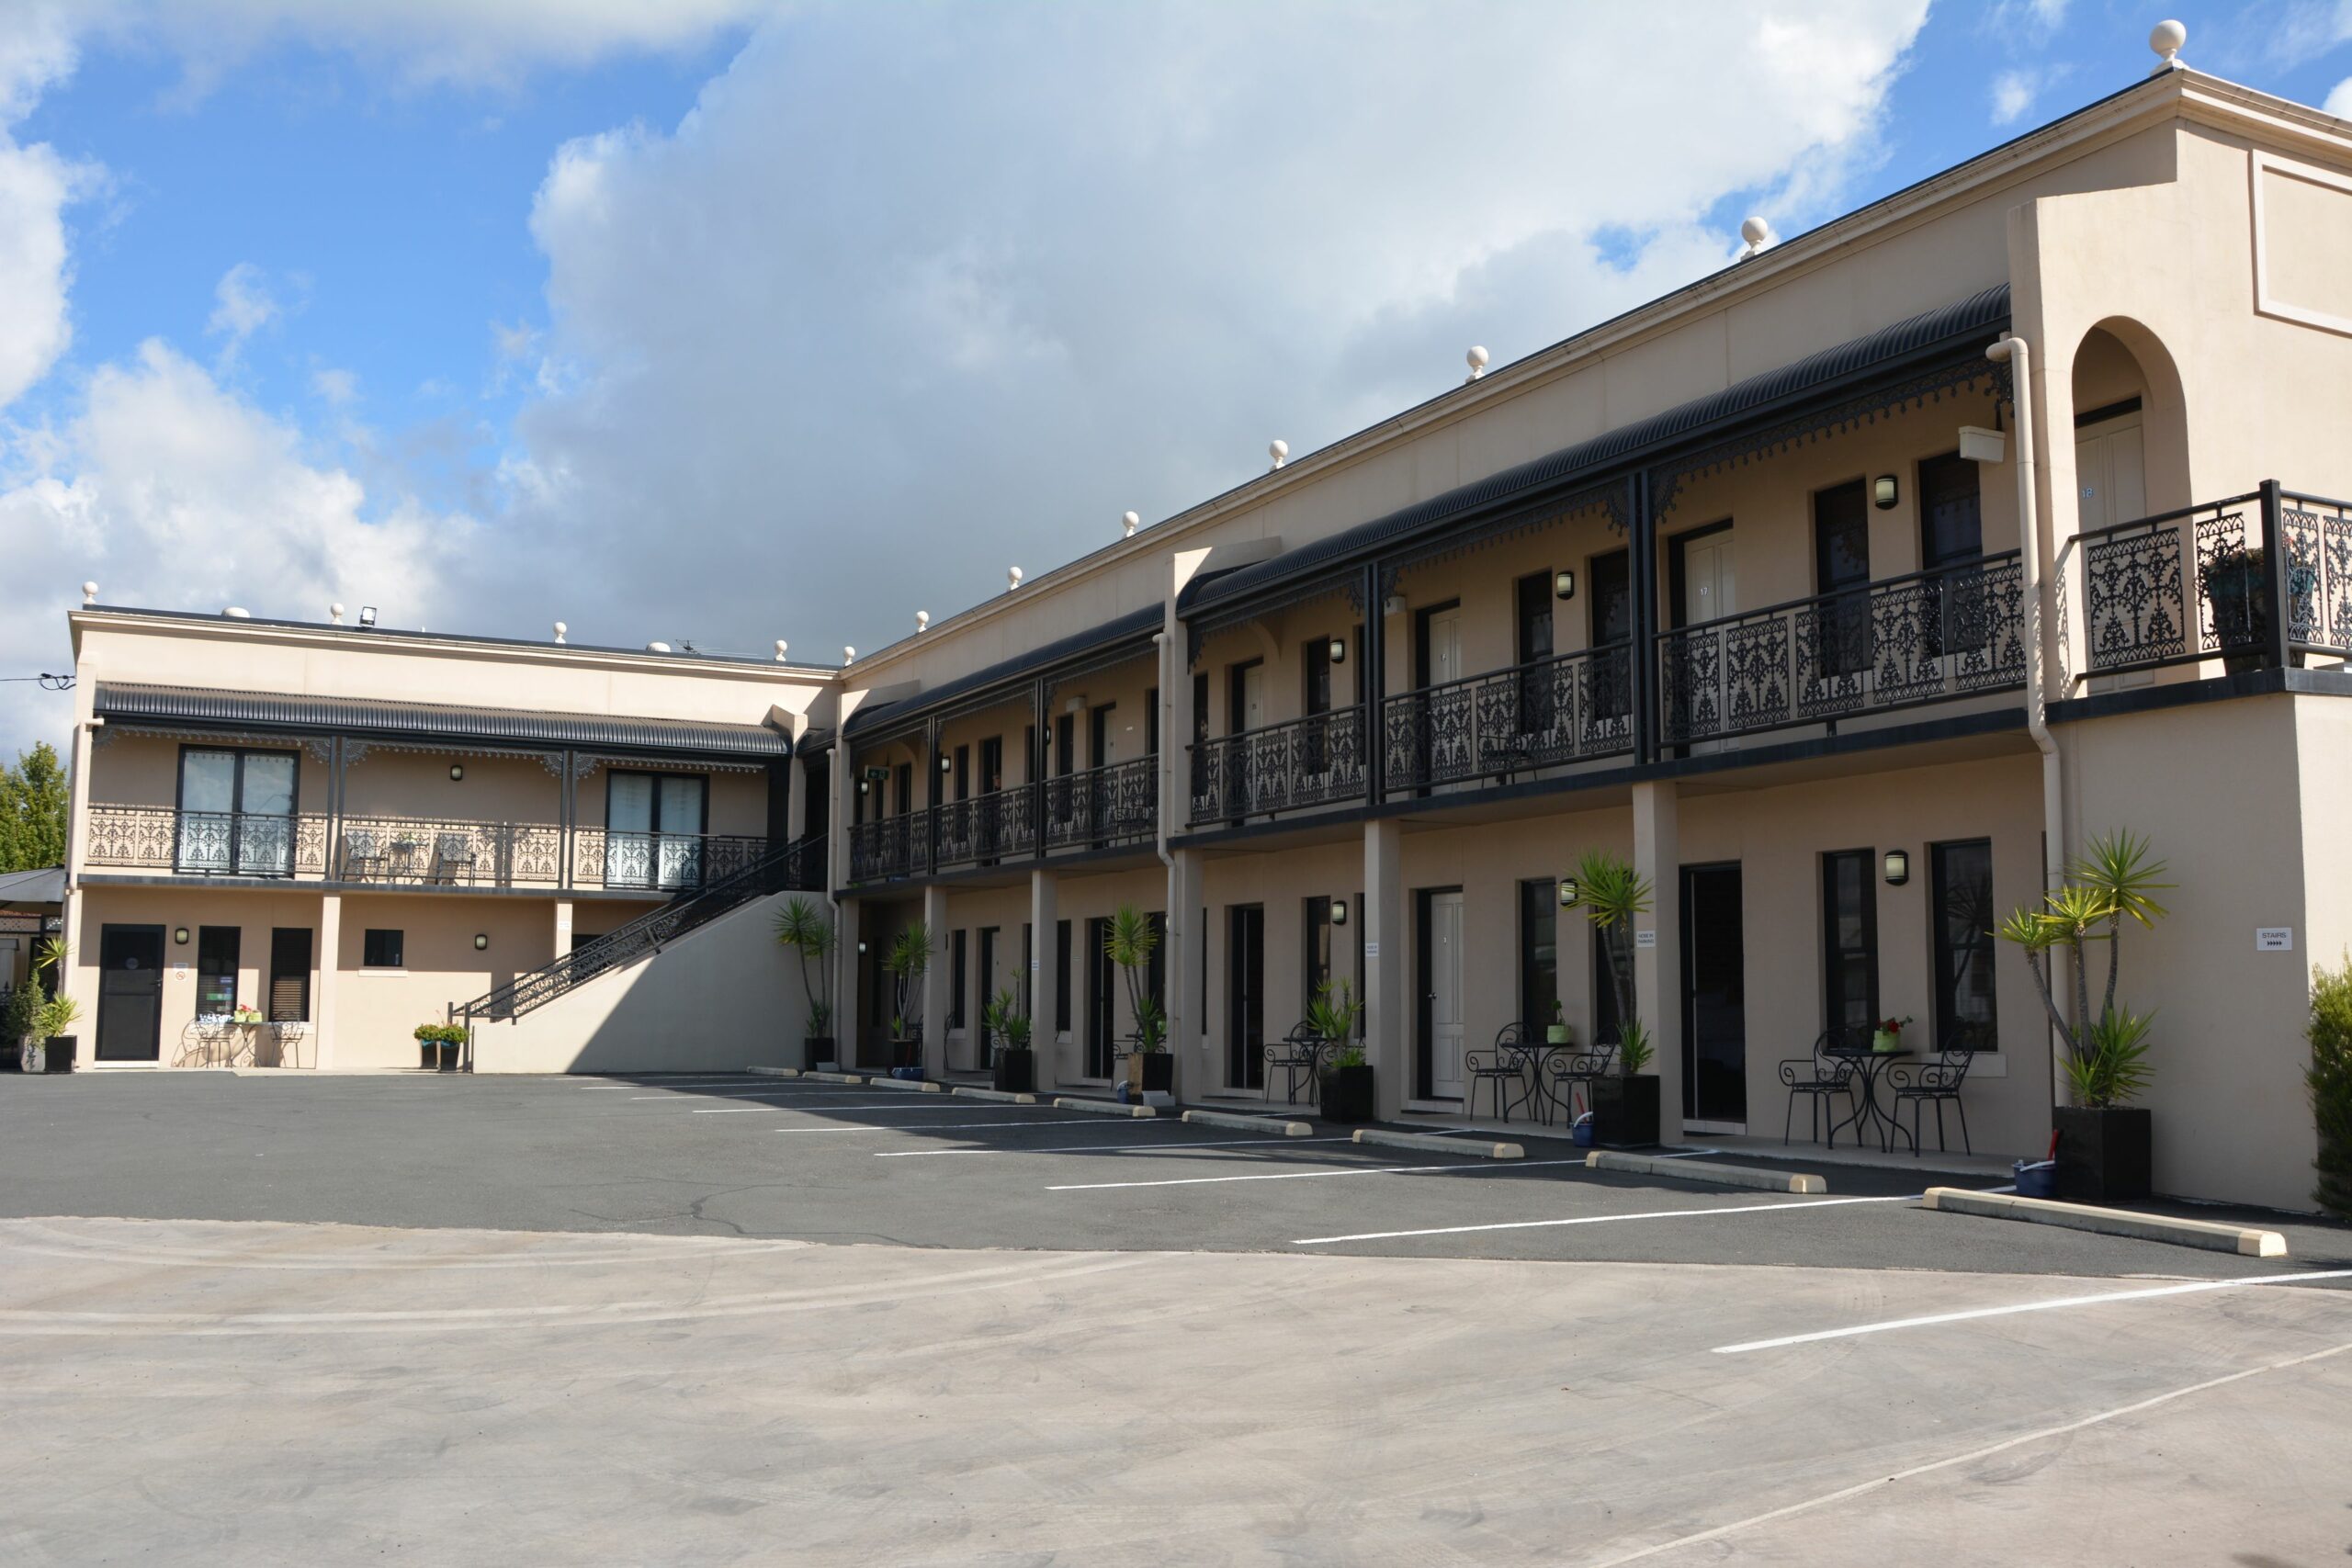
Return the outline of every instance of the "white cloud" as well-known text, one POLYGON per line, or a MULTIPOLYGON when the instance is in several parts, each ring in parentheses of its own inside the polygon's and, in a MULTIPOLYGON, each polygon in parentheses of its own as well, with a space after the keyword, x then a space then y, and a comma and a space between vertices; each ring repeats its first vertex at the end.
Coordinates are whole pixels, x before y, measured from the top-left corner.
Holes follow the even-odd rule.
POLYGON ((2006 126, 2018 119, 2031 105, 2037 90, 2033 73, 2020 70, 2008 70, 1996 74, 1991 85, 1993 124, 2006 126))
POLYGON ((241 262, 232 266, 220 279, 215 291, 216 303, 206 326, 209 334, 226 339, 220 353, 223 367, 234 366, 248 338, 277 318, 281 310, 260 269, 250 262, 241 262))
POLYGON ((2346 78, 2336 85, 2329 94, 2323 106, 2325 112, 2341 119, 2352 120, 2352 78, 2346 78))
POLYGON ((357 378, 356 373, 346 368, 334 367, 322 367, 312 371, 311 385, 313 392, 331 406, 344 408, 355 401, 357 395, 357 378))
MULTIPOLYGON (((104 603, 208 610, 236 603, 258 615, 319 619, 332 600, 360 600, 383 605, 387 625, 442 621, 440 596, 475 531, 466 515, 436 513, 401 496, 372 508, 362 484, 342 467, 311 459, 298 431, 254 409, 169 346, 150 340, 129 364, 103 366, 90 377, 84 411, 67 429, 16 442, 17 461, 0 487, 0 537, 10 541, 10 570, 0 576, 0 673, 56 670, 66 658, 61 621, 85 579, 100 582, 104 603)), ((60 737, 71 713, 66 702, 15 683, 0 689, 0 735, 60 737)))
POLYGON ((1295 5, 814 8, 766 25, 672 132, 628 127, 571 143, 552 160, 531 218, 548 263, 547 352, 575 367, 571 389, 527 404, 504 468, 516 549, 583 563, 568 581, 503 570, 509 623, 560 614, 607 641, 689 634, 706 645, 870 643, 925 604, 939 612, 992 593, 1012 559, 1035 572, 1110 539, 1125 508, 1159 518, 1260 470, 1272 435, 1302 452, 1456 383, 1464 347, 1479 341, 1506 361, 1729 261, 1737 224, 1709 209, 1736 194, 1790 233, 1842 207, 1847 175, 1873 157, 1887 88, 1924 7, 1847 1, 1755 7, 1295 5))

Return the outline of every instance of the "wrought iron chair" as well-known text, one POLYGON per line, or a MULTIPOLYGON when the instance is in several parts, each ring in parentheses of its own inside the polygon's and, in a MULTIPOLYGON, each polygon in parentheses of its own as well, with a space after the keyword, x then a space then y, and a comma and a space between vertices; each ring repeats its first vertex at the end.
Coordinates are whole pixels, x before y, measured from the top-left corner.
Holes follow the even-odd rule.
POLYGON ((1784 1114, 1784 1146, 1791 1141, 1793 1108, 1797 1097, 1808 1099, 1810 1141, 1820 1142, 1825 1113, 1833 1134, 1838 1120, 1826 1102, 1831 1096, 1843 1093, 1851 1100, 1856 1095, 1857 1075, 1852 1058, 1854 1030, 1835 1025, 1820 1032, 1808 1057, 1782 1060, 1778 1066, 1779 1077, 1788 1090, 1787 1109, 1784 1114))
POLYGON ((433 877, 434 881, 455 885, 461 871, 466 882, 470 885, 475 879, 478 854, 470 836, 463 832, 441 832, 436 835, 433 877))
POLYGON ((342 875, 346 880, 362 882, 381 879, 386 861, 375 832, 368 829, 346 829, 343 836, 342 875))
POLYGON ((1507 1022, 1498 1032, 1491 1048, 1484 1052, 1473 1050, 1464 1055, 1464 1069, 1471 1081, 1466 1109, 1475 1117, 1477 1089, 1481 1082, 1489 1086, 1498 1115, 1507 1125, 1512 1103, 1524 1103, 1536 1090, 1529 1077, 1529 1057, 1524 1049, 1524 1030, 1520 1022, 1507 1022), (1506 1094, 1506 1083, 1517 1092, 1506 1094))
POLYGON ((1894 1097, 1893 1125, 1899 1131, 1901 1111, 1907 1102, 1913 1111, 1909 1133, 1917 1157, 1921 1152, 1921 1120, 1926 1104, 1934 1103, 1937 1113, 1939 1154, 1947 1151, 1942 1107, 1948 1102, 1952 1105, 1963 1134, 1963 1152, 1973 1154, 1961 1094, 1970 1066, 1980 1046, 1980 1037, 1973 1029, 1965 1029, 1930 1062, 1892 1066, 1887 1074, 1894 1097))
POLYGON ((1291 1104, 1297 1103, 1300 1088, 1306 1088, 1310 1104, 1318 1102, 1317 1067, 1324 1040, 1301 1021, 1281 1041, 1269 1043, 1264 1048, 1267 1070, 1263 1093, 1270 1099, 1273 1076, 1278 1070, 1286 1077, 1285 1101, 1291 1104))
POLYGON ((1572 1125, 1576 1118, 1575 1095, 1582 1088, 1589 1109, 1591 1084, 1614 1073, 1618 1042, 1597 1042, 1583 1051, 1573 1053, 1556 1051, 1544 1057, 1540 1071, 1542 1090, 1547 1099, 1561 1108, 1572 1125))

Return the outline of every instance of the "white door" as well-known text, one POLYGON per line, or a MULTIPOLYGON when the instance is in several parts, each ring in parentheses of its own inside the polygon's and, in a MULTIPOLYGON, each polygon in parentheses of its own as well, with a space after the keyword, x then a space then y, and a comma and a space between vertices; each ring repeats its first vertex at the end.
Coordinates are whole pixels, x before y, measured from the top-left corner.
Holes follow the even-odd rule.
POLYGON ((1430 1087, 1433 1098, 1460 1100, 1464 1094, 1462 932, 1463 929, 1463 893, 1456 891, 1431 895, 1430 901, 1430 974, 1426 978, 1430 1005, 1431 1061, 1430 1087))
POLYGON ((1442 685, 1463 676, 1461 645, 1462 611, 1456 608, 1434 614, 1428 620, 1430 681, 1432 685, 1442 685))
MULTIPOLYGON (((1695 626, 1736 613, 1734 531, 1724 529, 1688 542, 1683 548, 1683 625, 1695 626)), ((1713 660, 1694 660, 1693 667, 1710 672, 1709 690, 1690 693, 1691 733, 1704 734, 1728 722, 1733 694, 1729 688, 1729 660, 1724 658, 1718 633, 1713 660)), ((1718 739, 1691 747, 1694 753, 1723 750, 1731 743, 1718 739)))
MULTIPOLYGON (((1425 763, 1426 777, 1434 780, 1458 779, 1476 772, 1471 753, 1475 726, 1464 722, 1449 722, 1446 705, 1466 700, 1466 694, 1455 694, 1452 699, 1430 697, 1427 744, 1430 753, 1425 763)), ((1435 689, 1464 676, 1462 647, 1462 612, 1456 608, 1430 614, 1424 624, 1430 686, 1435 689)))
POLYGON ((1261 728, 1265 721, 1264 715, 1265 668, 1263 664, 1255 664, 1245 668, 1242 677, 1242 711, 1237 730, 1252 731, 1261 728))
MULTIPOLYGON (((2135 412, 2078 430, 2075 455, 2079 529, 2085 532, 2134 521, 2147 515, 2141 416, 2135 412)), ((2108 690, 2152 683, 2154 671, 2136 671, 2101 678, 2092 690, 2108 690)), ((2194 565, 2184 561, 2185 578, 2194 578, 2194 565)), ((2188 607, 2192 617, 2197 614, 2193 604, 2188 607)))

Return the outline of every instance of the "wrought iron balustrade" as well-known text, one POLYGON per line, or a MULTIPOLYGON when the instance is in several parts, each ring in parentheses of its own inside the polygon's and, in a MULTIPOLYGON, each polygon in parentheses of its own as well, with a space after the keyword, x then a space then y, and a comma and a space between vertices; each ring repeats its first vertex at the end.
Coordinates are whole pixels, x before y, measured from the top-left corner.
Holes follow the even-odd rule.
POLYGON ((1677 628, 1660 635, 1657 646, 1660 739, 1674 746, 1899 709, 2022 685, 2025 676, 2022 566, 2017 551, 1677 628))
POLYGON ((859 883, 905 876, 922 867, 922 857, 927 842, 929 811, 913 811, 854 825, 851 829, 850 858, 850 881, 859 883))
POLYGON ((1130 842, 1156 835, 1159 757, 1150 755, 1046 780, 1045 833, 1047 849, 1130 842))
POLYGON ((1025 855, 1034 848, 1035 838, 1034 817, 1035 785, 1021 784, 933 808, 933 852, 938 868, 952 868, 989 863, 1009 855, 1025 855))
POLYGON ((1391 789, 1420 788, 1485 779, 1589 759, 1630 753, 1634 745, 1631 644, 1620 643, 1566 654, 1396 695, 1383 703, 1382 739, 1386 783, 1391 789))
POLYGON ((163 807, 93 804, 87 807, 87 864, 168 872, 180 874, 287 878, 324 875, 328 861, 328 820, 323 814, 243 813, 188 810, 163 807))
POLYGON ((574 886, 672 892, 698 886, 731 874, 763 856, 768 840, 759 836, 623 831, 599 828, 575 829, 572 868, 574 886))
POLYGON ((1202 825, 1361 798, 1365 793, 1363 708, 1353 706, 1204 742, 1193 748, 1192 822, 1202 825))
POLYGON ((2098 676, 2196 663, 2218 656, 2233 668, 2266 663, 2273 648, 2272 603, 2282 585, 2288 607, 2282 644, 2296 663, 2308 652, 2344 658, 2352 648, 2352 504, 2278 490, 2271 502, 2259 491, 2082 534, 2070 545, 2080 564, 2086 674, 2098 676), (2269 558, 2274 543, 2285 552, 2276 579, 2269 558))
POLYGON ((338 819, 335 874, 344 881, 409 886, 558 886, 561 868, 561 830, 558 826, 383 816, 347 816, 338 819))

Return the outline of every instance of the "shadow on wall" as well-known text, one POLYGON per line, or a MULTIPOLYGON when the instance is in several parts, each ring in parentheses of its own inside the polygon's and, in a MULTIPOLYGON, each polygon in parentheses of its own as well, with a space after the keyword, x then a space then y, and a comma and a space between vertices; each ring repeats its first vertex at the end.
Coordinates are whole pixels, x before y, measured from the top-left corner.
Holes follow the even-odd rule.
POLYGON ((476 1022, 474 1063, 479 1073, 639 1072, 737 1070, 751 1063, 780 1063, 799 1047, 808 1005, 797 964, 773 939, 774 915, 787 894, 746 904, 643 960, 603 973, 562 997, 514 1021, 476 1022))

